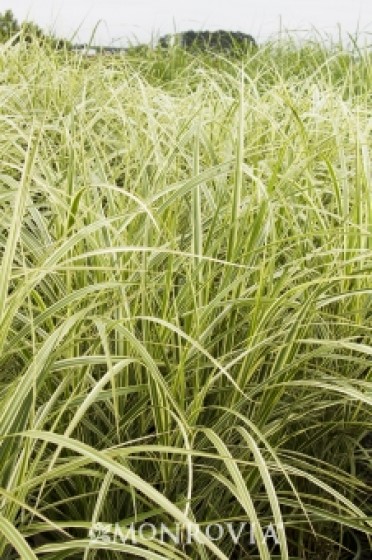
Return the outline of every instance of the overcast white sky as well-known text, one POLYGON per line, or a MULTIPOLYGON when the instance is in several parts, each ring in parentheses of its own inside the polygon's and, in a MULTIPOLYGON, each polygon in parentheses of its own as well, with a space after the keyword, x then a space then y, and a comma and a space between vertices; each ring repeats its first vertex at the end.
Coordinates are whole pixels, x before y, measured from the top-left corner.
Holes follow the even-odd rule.
POLYGON ((70 37, 81 25, 77 40, 83 42, 87 41, 93 28, 99 20, 103 20, 98 29, 95 43, 112 44, 124 44, 126 38, 149 41, 153 32, 156 36, 174 31, 181 31, 189 29, 223 29, 250 33, 259 41, 278 33, 281 19, 284 28, 306 30, 313 27, 324 33, 335 34, 339 23, 344 32, 354 33, 359 23, 360 30, 365 33, 370 43, 372 42, 372 0, 127 0, 0 0, 0 12, 11 9, 20 21, 27 18, 34 21, 44 28, 50 30, 61 36, 70 37))

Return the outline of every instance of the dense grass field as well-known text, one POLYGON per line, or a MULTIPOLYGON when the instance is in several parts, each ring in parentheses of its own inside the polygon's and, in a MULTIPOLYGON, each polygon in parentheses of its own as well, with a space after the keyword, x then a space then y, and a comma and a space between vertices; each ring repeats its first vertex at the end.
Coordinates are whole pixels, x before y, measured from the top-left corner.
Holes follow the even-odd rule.
POLYGON ((287 40, 266 45, 240 59, 208 54, 193 56, 176 47, 168 52, 152 51, 86 58, 81 54, 54 52, 32 43, 0 46, 0 322, 0 558, 33 560, 204 559, 361 560, 372 534, 371 487, 372 229, 372 52, 312 41, 301 46, 287 40), (244 528, 236 541, 218 528, 229 523, 244 528), (183 537, 175 541, 152 531, 163 524, 183 537), (133 529, 130 539, 118 538, 117 525, 133 529), (189 528, 200 528, 200 538, 187 538, 189 528), (99 523, 105 523, 106 534, 99 534, 99 523))

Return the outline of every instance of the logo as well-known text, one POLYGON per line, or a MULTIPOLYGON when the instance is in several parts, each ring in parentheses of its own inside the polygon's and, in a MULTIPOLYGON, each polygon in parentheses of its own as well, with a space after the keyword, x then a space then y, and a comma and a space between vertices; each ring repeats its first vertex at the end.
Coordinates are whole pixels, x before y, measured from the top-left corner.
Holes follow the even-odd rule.
MULTIPOLYGON (((249 540, 249 544, 253 546, 258 543, 258 533, 255 524, 250 524, 246 522, 236 523, 212 523, 202 527, 199 525, 191 522, 187 525, 183 525, 178 523, 170 527, 162 523, 158 526, 154 524, 147 522, 140 524, 133 523, 129 525, 120 526, 120 523, 110 524, 99 522, 93 525, 89 531, 89 538, 91 542, 98 543, 125 543, 138 544, 138 542, 157 540, 161 542, 172 542, 176 545, 185 545, 194 542, 202 542, 206 538, 215 543, 227 538, 231 539, 236 546, 244 536, 245 541, 249 540)), ((263 541, 272 544, 279 544, 277 532, 273 524, 271 523, 262 529, 263 541)))

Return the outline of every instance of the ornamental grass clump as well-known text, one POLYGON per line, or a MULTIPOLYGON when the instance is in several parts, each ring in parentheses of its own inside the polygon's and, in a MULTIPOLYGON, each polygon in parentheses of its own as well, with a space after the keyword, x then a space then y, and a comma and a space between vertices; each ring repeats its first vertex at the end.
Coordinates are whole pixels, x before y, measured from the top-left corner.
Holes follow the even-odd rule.
POLYGON ((1 263, 0 290, 0 558, 91 560, 124 558, 169 559, 345 559, 367 548, 371 533, 370 474, 372 312, 371 54, 311 43, 299 47, 290 42, 268 45, 236 61, 209 53, 196 56, 177 50, 92 57, 22 42, 2 45, 0 53, 0 241, 1 263), (182 530, 180 540, 161 539, 160 527, 182 530), (130 539, 117 539, 116 526, 134 528, 130 539), (217 527, 231 523, 237 532, 246 525, 237 538, 217 527), (185 537, 190 526, 200 528, 200 539, 185 537))

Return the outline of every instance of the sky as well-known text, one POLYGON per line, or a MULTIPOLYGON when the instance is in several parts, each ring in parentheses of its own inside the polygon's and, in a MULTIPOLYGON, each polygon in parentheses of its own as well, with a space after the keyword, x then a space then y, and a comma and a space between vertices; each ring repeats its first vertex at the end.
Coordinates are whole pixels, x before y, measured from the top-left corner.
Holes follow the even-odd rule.
POLYGON ((10 8, 19 21, 30 19, 46 30, 51 31, 61 37, 70 38, 77 32, 74 42, 87 42, 96 24, 100 21, 95 37, 95 44, 124 46, 129 41, 149 42, 152 38, 168 33, 185 31, 189 29, 202 30, 224 29, 249 33, 259 42, 278 35, 280 29, 303 33, 315 29, 324 36, 337 36, 339 28, 345 33, 355 33, 359 25, 359 32, 368 43, 372 44, 372 0, 120 0, 0 0, 0 13, 10 8))

